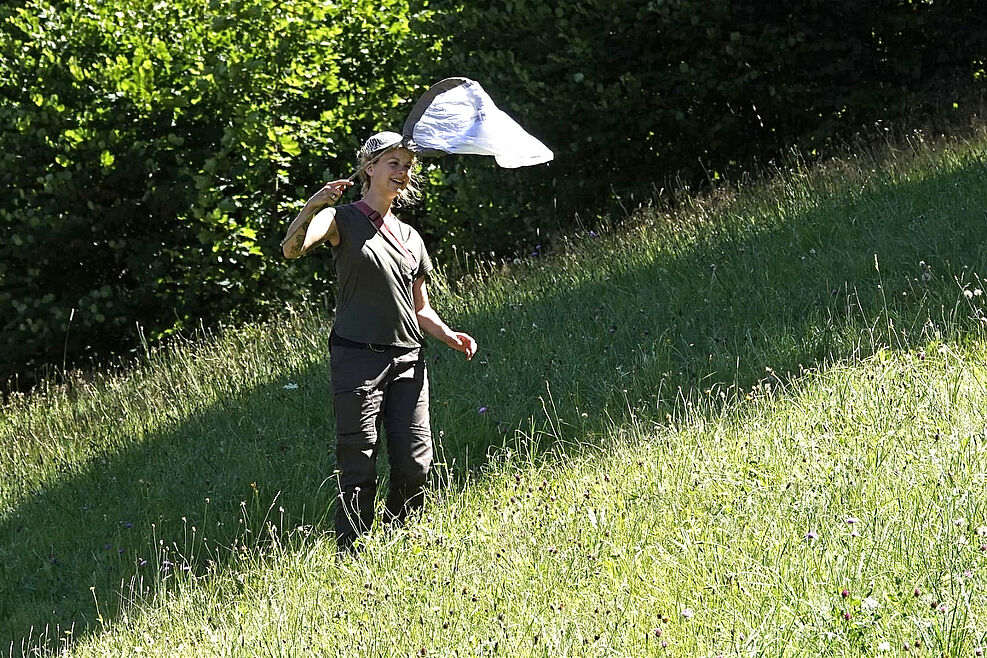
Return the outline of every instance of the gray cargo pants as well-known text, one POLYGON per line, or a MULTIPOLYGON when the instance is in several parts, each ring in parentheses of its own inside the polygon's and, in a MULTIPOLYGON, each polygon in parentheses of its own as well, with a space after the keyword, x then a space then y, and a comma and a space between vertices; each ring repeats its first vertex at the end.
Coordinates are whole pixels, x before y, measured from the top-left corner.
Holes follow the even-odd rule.
POLYGON ((385 516, 388 521, 401 522, 406 515, 422 506, 425 486, 433 455, 428 405, 429 401, 427 371, 420 349, 386 348, 381 351, 333 344, 330 349, 331 382, 336 420, 336 454, 339 490, 335 514, 335 527, 338 547, 348 550, 356 538, 372 527, 377 484, 376 463, 381 425, 385 432, 390 474, 385 516))

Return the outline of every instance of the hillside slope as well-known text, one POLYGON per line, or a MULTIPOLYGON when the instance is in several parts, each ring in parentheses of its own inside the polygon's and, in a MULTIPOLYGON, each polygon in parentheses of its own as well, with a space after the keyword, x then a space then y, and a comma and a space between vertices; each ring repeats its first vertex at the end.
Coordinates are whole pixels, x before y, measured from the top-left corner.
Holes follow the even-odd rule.
POLYGON ((686 200, 676 212, 645 211, 619 234, 573 236, 559 253, 446 286, 437 280, 433 297, 443 314, 478 337, 483 350, 471 364, 432 346, 433 425, 439 450, 435 493, 427 518, 401 532, 373 536, 360 560, 335 562, 323 517, 333 495, 325 319, 304 312, 156 353, 127 377, 107 377, 9 404, 0 423, 0 647, 70 644, 77 655, 142 652, 176 655, 489 653, 649 655, 668 643, 680 656, 735 651, 835 654, 920 643, 954 655, 984 643, 984 464, 983 271, 987 246, 987 139, 927 143, 916 134, 906 148, 782 172, 770 182, 686 200))

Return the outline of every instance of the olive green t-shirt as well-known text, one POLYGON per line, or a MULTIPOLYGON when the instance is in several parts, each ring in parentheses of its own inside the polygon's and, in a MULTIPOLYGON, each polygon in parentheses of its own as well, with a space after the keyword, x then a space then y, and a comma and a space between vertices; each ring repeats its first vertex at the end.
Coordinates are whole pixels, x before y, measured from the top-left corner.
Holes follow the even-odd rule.
POLYGON ((338 291, 334 332, 343 338, 358 342, 418 348, 425 340, 417 320, 412 289, 413 282, 420 277, 428 277, 433 268, 422 239, 415 229, 399 220, 395 234, 414 258, 414 264, 375 227, 368 217, 352 203, 336 207, 335 221, 339 232, 339 244, 332 249, 338 284, 338 291))

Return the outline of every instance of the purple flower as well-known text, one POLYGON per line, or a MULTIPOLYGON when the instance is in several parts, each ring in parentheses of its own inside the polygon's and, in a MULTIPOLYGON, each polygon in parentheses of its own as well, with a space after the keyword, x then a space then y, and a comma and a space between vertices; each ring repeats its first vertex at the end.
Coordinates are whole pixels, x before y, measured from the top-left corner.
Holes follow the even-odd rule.
POLYGON ((126 522, 122 524, 125 529, 129 529, 133 528, 133 523, 129 522, 126 522))
POLYGON ((488 410, 486 406, 482 406, 478 408, 477 413, 482 415, 483 414, 487 413, 488 410))
POLYGON ((599 235, 598 233, 592 230, 590 230, 589 233, 589 237, 594 238, 598 237, 599 235))
POLYGON ((816 539, 818 538, 818 534, 814 531, 809 531, 806 535, 806 539, 811 541, 816 539))

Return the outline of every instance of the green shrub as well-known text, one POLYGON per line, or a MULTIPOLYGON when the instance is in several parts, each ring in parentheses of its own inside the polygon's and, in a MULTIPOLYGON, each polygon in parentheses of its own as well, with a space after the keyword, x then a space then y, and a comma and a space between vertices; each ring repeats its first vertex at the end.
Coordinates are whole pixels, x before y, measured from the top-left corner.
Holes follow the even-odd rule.
POLYGON ((7 9, 0 31, 0 186, 9 192, 0 200, 3 239, 0 245, 0 377, 42 365, 135 347, 141 326, 151 338, 220 318, 262 312, 290 292, 324 283, 326 262, 315 260, 287 270, 279 257, 284 224, 314 185, 348 168, 359 140, 415 93, 415 73, 402 51, 410 41, 408 5, 404 0, 339 4, 265 0, 194 2, 50 2, 37 0, 7 9))

